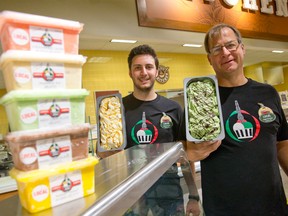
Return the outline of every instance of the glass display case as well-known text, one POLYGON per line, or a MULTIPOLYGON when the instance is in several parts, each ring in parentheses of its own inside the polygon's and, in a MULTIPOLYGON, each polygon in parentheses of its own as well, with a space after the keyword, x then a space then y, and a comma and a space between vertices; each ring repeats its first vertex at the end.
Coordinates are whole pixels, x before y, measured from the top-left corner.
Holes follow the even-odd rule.
MULTIPOLYGON (((86 216, 90 215, 105 216, 111 215, 115 216, 127 214, 132 215, 142 215, 136 212, 139 208, 139 200, 162 175, 170 171, 176 172, 179 177, 181 187, 183 191, 184 204, 187 203, 188 194, 198 195, 198 191, 192 175, 191 169, 181 142, 162 143, 164 144, 143 145, 135 146, 103 159, 95 166, 95 193, 89 196, 69 202, 32 215, 54 215, 58 216, 71 215, 81 215, 86 216), (129 214, 134 211, 135 214, 129 214)), ((21 205, 18 196, 16 195, 0 202, 1 213, 6 216, 25 215, 31 215, 21 205)))

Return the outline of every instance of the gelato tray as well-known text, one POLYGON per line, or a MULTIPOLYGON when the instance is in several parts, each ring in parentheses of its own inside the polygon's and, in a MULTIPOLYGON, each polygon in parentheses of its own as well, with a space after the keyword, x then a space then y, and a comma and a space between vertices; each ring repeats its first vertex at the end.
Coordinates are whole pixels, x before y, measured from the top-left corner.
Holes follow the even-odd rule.
POLYGON ((49 128, 12 132, 7 134, 4 138, 8 144, 11 152, 15 168, 22 171, 29 171, 39 169, 51 168, 62 164, 86 158, 88 157, 88 149, 89 145, 88 136, 90 128, 90 124, 86 123, 77 125, 63 126, 55 128, 49 128))
POLYGON ((3 76, 7 92, 13 90, 36 89, 81 89, 82 85, 82 65, 86 62, 86 58, 81 55, 64 54, 56 53, 51 56, 51 53, 27 51, 15 50, 9 50, 2 54, 0 60, 0 66, 3 72, 3 76))
POLYGON ((118 94, 112 94, 99 97, 96 99, 97 105, 97 113, 96 111, 98 139, 97 144, 97 151, 100 152, 115 150, 120 150, 126 148, 126 130, 124 116, 124 111, 121 94, 117 93, 118 94))
POLYGON ((56 127, 62 125, 72 125, 85 123, 85 97, 90 93, 84 89, 58 89, 40 90, 40 89, 36 91, 32 90, 17 90, 11 91, 3 96, 0 100, 0 104, 4 106, 5 108, 11 132, 23 130, 28 130, 48 127, 56 127))
POLYGON ((222 112, 217 80, 215 76, 211 75, 212 76, 193 77, 184 79, 184 95, 185 113, 186 135, 187 140, 196 142, 200 141, 221 140, 225 137, 223 120, 222 116, 222 112))
POLYGON ((31 213, 34 213, 69 202, 73 200, 81 198, 95 192, 95 186, 94 177, 95 179, 94 167, 99 161, 94 157, 88 157, 88 158, 66 164, 60 165, 56 168, 36 170, 26 172, 20 171, 14 168, 10 171, 9 175, 17 181, 18 193, 20 200, 22 206, 31 213))
POLYGON ((43 16, 17 12, 9 11, 4 11, 0 13, 0 31, 2 48, 4 52, 8 50, 25 50, 55 53, 78 54, 79 46, 79 35, 83 28, 83 24, 76 21, 55 18, 43 16))

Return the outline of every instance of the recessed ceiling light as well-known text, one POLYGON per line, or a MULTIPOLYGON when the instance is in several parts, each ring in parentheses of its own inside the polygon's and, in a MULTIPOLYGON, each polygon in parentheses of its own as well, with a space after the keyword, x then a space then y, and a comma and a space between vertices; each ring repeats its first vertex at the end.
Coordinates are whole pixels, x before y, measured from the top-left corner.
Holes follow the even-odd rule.
POLYGON ((184 44, 181 46, 188 47, 192 47, 199 48, 203 46, 199 44, 184 44))
POLYGON ((284 51, 278 50, 274 50, 271 52, 276 53, 284 53, 284 51))
POLYGON ((136 40, 127 40, 117 39, 113 39, 109 42, 120 43, 135 43, 138 41, 136 40))

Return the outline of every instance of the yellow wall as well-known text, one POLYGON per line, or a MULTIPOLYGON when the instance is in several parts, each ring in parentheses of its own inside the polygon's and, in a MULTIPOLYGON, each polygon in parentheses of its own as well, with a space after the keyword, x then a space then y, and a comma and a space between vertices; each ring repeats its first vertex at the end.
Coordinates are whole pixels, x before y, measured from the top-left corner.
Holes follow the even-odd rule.
MULTIPOLYGON (((83 86, 81 87, 90 91, 90 95, 86 99, 86 116, 89 117, 91 125, 96 123, 96 115, 94 95, 94 91, 113 90, 119 90, 123 97, 133 90, 132 82, 128 74, 128 64, 127 62, 128 52, 118 51, 102 51, 80 50, 80 54, 87 56, 87 61, 83 66, 83 74, 82 78, 83 86), (90 62, 92 57, 102 57, 111 58, 107 63, 96 63, 90 62)), ((169 67, 170 77, 167 83, 163 84, 155 83, 155 90, 178 89, 183 89, 183 80, 187 77, 214 74, 214 72, 208 62, 205 55, 186 54, 166 53, 157 53, 160 60, 160 64, 169 67)), ((0 117, 1 121, 0 126, 0 134, 5 135, 8 131, 8 123, 4 107, 0 106, 0 117)), ((279 91, 288 90, 287 86, 288 80, 288 68, 284 68, 284 74, 285 84, 277 85, 274 87, 279 91)), ((259 74, 253 70, 249 70, 246 75, 257 80, 259 79, 259 74)), ((3 88, 0 92, 0 97, 7 93, 3 88)))
POLYGON ((284 67, 283 70, 284 78, 284 82, 280 84, 276 85, 274 85, 274 86, 278 92, 283 91, 284 91, 288 90, 288 67, 284 67))
MULTIPOLYGON (((2 136, 6 134, 8 131, 8 122, 5 109, 3 106, 0 106, 0 133, 2 136)), ((4 96, 6 94, 6 90, 5 89, 1 89, 0 92, 0 97, 4 96)))
POLYGON ((278 92, 287 90, 288 88, 288 70, 287 63, 275 62, 265 62, 261 63, 245 67, 244 72, 246 76, 260 82, 267 82, 268 80, 268 84, 272 84, 270 83, 269 82, 269 78, 272 82, 274 81, 278 82, 279 80, 279 84, 274 84, 273 86, 278 92), (281 71, 275 71, 277 70, 270 71, 266 69, 268 68, 277 68, 281 67, 281 71), (283 78, 282 76, 283 73, 283 78))

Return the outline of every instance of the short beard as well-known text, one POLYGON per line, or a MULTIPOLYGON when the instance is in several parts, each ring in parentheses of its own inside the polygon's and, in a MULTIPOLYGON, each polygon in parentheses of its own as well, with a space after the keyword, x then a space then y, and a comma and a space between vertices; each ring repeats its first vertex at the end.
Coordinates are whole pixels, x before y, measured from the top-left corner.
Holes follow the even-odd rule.
POLYGON ((149 92, 153 89, 154 85, 153 83, 151 86, 147 87, 139 87, 138 85, 134 85, 134 88, 138 90, 138 91, 145 92, 149 92))

